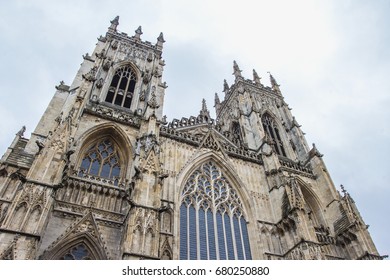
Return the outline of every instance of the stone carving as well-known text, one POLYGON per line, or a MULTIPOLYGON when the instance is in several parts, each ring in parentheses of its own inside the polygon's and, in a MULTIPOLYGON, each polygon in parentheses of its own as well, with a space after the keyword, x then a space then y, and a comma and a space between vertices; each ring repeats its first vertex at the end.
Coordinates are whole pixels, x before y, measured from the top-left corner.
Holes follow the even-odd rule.
POLYGON ((122 42, 120 45, 118 51, 124 54, 125 54, 125 59, 131 59, 133 60, 138 58, 139 59, 146 60, 148 55, 147 51, 146 51, 135 46, 127 43, 122 42))
POLYGON ((97 66, 93 66, 87 74, 83 74, 82 77, 86 80, 90 82, 92 82, 96 80, 97 66))
POLYGON ((104 83, 103 78, 100 78, 96 84, 96 87, 100 89, 101 87, 102 89, 103 83, 104 83))
POLYGON ((112 44, 111 47, 114 51, 115 50, 118 48, 118 43, 119 45, 118 41, 115 40, 112 44))
POLYGON ((107 58, 103 64, 102 68, 103 68, 104 71, 108 71, 112 65, 113 63, 111 58, 107 58))
POLYGON ((152 134, 149 134, 138 139, 136 145, 136 149, 135 153, 138 155, 142 154, 141 153, 141 148, 142 150, 144 155, 148 154, 153 149, 156 154, 159 154, 160 150, 160 146, 158 141, 156 135, 152 134))
POLYGON ((159 108, 159 105, 157 101, 156 96, 154 92, 155 91, 152 91, 151 96, 151 97, 147 103, 152 109, 156 109, 159 108))
POLYGON ((26 127, 24 126, 17 132, 16 136, 17 135, 21 137, 23 137, 24 134, 26 130, 26 127))
POLYGON ((107 58, 106 54, 106 50, 103 48, 101 51, 101 52, 95 54, 96 57, 100 59, 104 59, 107 58))
POLYGON ((153 211, 142 208, 137 208, 134 214, 135 225, 133 230, 132 251, 136 253, 150 256, 155 254, 155 243, 152 241, 156 234, 157 218, 157 213, 153 211))

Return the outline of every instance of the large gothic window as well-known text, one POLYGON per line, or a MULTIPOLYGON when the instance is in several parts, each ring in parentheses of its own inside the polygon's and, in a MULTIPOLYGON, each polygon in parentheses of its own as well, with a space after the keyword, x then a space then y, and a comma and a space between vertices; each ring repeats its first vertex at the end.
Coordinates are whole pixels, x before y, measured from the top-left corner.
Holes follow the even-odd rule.
POLYGON ((280 135, 278 127, 275 121, 269 114, 265 114, 262 118, 262 122, 264 130, 267 135, 272 141, 272 145, 275 152, 279 155, 286 156, 286 155, 280 135))
POLYGON ((116 182, 120 175, 120 169, 119 156, 115 146, 110 139, 106 138, 101 141, 97 142, 88 149, 83 158, 81 163, 79 176, 83 176, 84 174, 88 174, 106 178, 114 179, 116 182))
POLYGON ((129 66, 125 66, 116 70, 116 71, 110 85, 105 101, 125 108, 130 108, 132 100, 137 79, 136 80, 136 75, 133 69, 129 66))
POLYGON ((186 183, 182 193, 182 201, 180 209, 180 259, 252 259, 251 254, 248 236, 247 223, 243 213, 241 201, 237 194, 223 174, 213 161, 209 161, 200 166, 189 178, 186 183))

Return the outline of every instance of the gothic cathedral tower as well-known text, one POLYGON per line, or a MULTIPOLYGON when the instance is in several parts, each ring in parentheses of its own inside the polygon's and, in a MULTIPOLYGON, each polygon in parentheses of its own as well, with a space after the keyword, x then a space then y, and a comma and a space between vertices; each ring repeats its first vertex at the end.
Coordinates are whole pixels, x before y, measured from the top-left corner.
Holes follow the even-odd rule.
POLYGON ((154 45, 141 39, 142 31, 140 26, 133 37, 118 31, 119 17, 115 17, 105 36, 100 37, 92 54, 86 54, 73 83, 69 86, 62 82, 56 88, 55 94, 30 139, 23 138, 25 127, 20 130, 0 161, 0 259, 381 259, 351 196, 343 189, 342 196, 335 188, 320 154, 314 145, 310 149, 298 124, 287 105, 275 79, 270 75, 271 87, 264 86, 253 69, 253 80, 243 78, 237 62, 233 64, 234 84, 229 86, 225 80, 223 101, 215 94, 216 120, 211 117, 204 100, 199 115, 167 122, 163 112, 164 97, 167 86, 162 77, 165 62, 162 58, 164 40, 162 32, 154 45))

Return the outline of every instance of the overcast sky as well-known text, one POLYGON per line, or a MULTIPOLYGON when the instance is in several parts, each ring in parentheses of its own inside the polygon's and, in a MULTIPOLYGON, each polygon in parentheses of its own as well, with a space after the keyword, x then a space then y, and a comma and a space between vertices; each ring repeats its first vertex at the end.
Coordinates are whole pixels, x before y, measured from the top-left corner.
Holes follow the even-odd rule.
POLYGON ((104 1, 100 0, 34 1, 12 1, 0 0, 0 154, 4 153, 19 129, 26 124, 26 138, 30 136, 61 80, 71 83, 82 61, 83 54, 92 52, 99 36, 104 35, 112 19, 119 14, 120 20, 118 30, 132 35, 140 24, 144 33, 141 38, 154 44, 160 32, 164 32, 165 41, 163 55, 166 65, 163 77, 167 85, 164 113, 171 119, 198 114, 204 97, 213 116, 214 93, 218 92, 222 98, 223 79, 233 83, 232 61, 236 60, 245 78, 252 78, 252 68, 256 69, 264 84, 269 85, 268 70, 274 75, 293 114, 301 125, 310 145, 314 142, 321 153, 336 186, 343 184, 354 199, 381 254, 390 254, 390 245, 388 239, 390 206, 390 148, 390 93, 390 1, 337 0, 317 1, 213 1, 209 0, 185 1, 104 1))

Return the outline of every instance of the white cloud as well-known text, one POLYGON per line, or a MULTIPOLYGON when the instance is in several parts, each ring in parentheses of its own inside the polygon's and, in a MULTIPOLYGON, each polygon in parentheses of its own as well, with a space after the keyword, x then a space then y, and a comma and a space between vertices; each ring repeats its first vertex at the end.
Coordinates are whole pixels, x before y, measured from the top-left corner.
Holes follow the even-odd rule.
POLYGON ((140 24, 143 28, 143 39, 154 43, 160 32, 164 32, 166 41, 163 55, 166 61, 164 77, 168 83, 165 112, 169 119, 198 114, 202 98, 207 98, 208 108, 212 110, 215 91, 221 94, 223 79, 232 82, 232 61, 236 59, 246 78, 251 78, 253 67, 263 78, 263 82, 268 84, 267 71, 271 71, 279 82, 285 97, 305 132, 309 143, 314 142, 325 155, 324 159, 337 186, 343 182, 357 200, 363 215, 372 226, 370 230, 382 253, 389 253, 390 247, 382 233, 390 229, 377 218, 390 210, 385 198, 390 196, 389 182, 388 146, 390 135, 389 125, 390 85, 388 78, 390 71, 390 36, 388 31, 390 4, 383 1, 205 1, 73 1, 40 1, 7 1, 0 11, 0 32, 2 36, 0 51, 3 55, 0 67, 1 80, 0 87, 0 152, 4 152, 22 125, 27 124, 27 136, 34 128, 54 92, 54 87, 61 79, 70 84, 82 60, 81 55, 92 51, 97 37, 106 32, 110 20, 120 14, 119 30, 131 35, 140 24), (377 200, 371 201, 369 193, 377 200))

